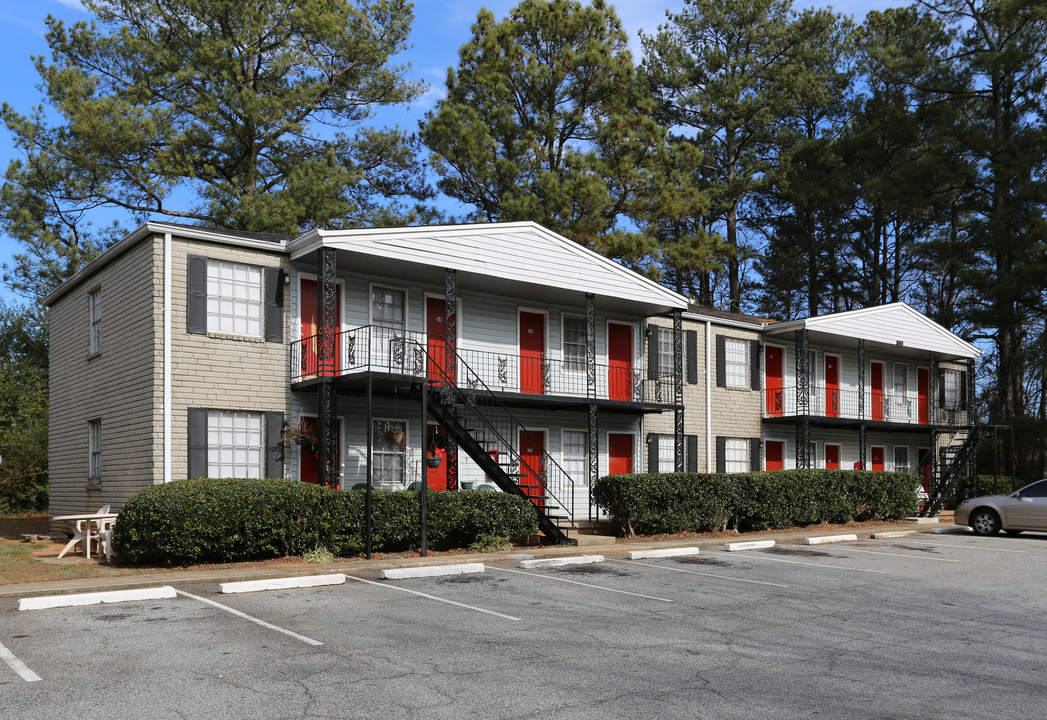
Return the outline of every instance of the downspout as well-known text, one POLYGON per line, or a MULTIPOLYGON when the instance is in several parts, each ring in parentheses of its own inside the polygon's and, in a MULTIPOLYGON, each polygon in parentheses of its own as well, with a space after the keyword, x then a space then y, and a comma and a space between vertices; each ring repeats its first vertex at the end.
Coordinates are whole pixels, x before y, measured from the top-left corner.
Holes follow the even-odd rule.
POLYGON ((163 251, 164 255, 163 298, 163 483, 172 482, 171 451, 172 446, 171 439, 172 414, 171 401, 172 388, 171 353, 171 296, 172 274, 171 264, 172 250, 171 233, 165 233, 163 251))
POLYGON ((710 356, 711 338, 711 320, 705 320, 705 355, 706 360, 705 375, 705 413, 706 445, 707 451, 706 472, 711 474, 713 466, 713 445, 712 422, 711 414, 712 410, 711 395, 711 360, 710 356))

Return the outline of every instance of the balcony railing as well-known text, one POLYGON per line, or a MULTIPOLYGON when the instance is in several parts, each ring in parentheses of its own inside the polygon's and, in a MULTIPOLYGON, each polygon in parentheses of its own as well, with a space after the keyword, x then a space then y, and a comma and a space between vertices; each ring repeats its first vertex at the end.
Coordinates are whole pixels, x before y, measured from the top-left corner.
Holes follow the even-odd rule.
MULTIPOLYGON (((333 335, 333 359, 321 365, 318 349, 321 336, 317 335, 294 341, 291 346, 291 383, 322 377, 337 377, 373 372, 437 379, 443 375, 442 366, 447 356, 446 343, 441 336, 380 327, 371 325, 340 332, 333 335)), ((447 376, 453 370, 459 384, 482 382, 493 391, 586 398, 589 394, 589 382, 584 359, 574 360, 485 351, 457 347, 458 357, 471 368, 471 373, 462 373, 461 368, 447 369, 447 376)), ((650 378, 638 367, 617 367, 598 363, 595 368, 595 399, 674 405, 673 378, 669 376, 650 378)))
MULTIPOLYGON (((923 425, 930 424, 931 409, 929 396, 921 398, 916 392, 901 394, 870 390, 864 391, 864 404, 858 390, 830 388, 823 386, 811 386, 809 393, 809 406, 805 409, 798 406, 796 387, 790 387, 765 390, 764 417, 791 417, 804 414, 816 417, 835 418, 881 422, 923 425)), ((959 408, 935 408, 936 424, 965 426, 969 420, 967 411, 959 408)))

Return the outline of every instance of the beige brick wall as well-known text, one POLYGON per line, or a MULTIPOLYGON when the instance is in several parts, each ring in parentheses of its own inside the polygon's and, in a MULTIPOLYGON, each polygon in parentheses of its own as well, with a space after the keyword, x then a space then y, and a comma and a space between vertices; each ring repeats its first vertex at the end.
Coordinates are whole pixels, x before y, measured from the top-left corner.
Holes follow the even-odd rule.
POLYGON ((161 356, 161 244, 147 238, 71 289, 50 308, 50 411, 49 434, 50 513, 56 515, 95 510, 103 504, 118 505, 163 474, 159 462, 162 445, 159 377, 161 356), (102 478, 98 487, 88 487, 88 421, 101 420, 102 478), (102 351, 91 356, 88 293, 100 288, 102 304, 102 351))
MULTIPOLYGON (((759 332, 713 324, 709 339, 710 346, 706 348, 706 326, 704 322, 683 319, 683 331, 697 331, 697 356, 698 384, 686 383, 687 369, 686 357, 684 371, 684 421, 685 435, 696 435, 698 443, 698 469, 701 473, 714 471, 716 466, 715 449, 715 436, 747 438, 760 437, 762 433, 762 391, 745 388, 720 388, 716 386, 715 338, 718 334, 749 341, 759 339, 759 332), (711 389, 710 423, 712 427, 713 449, 709 452, 707 440, 706 403, 707 366, 709 371, 708 384, 711 389), (711 464, 706 461, 712 456, 711 464)), ((674 415, 670 412, 645 417, 644 433, 672 434, 674 430, 674 415)), ((671 320, 663 318, 651 318, 650 324, 668 328, 672 327, 671 320)), ((684 340, 684 353, 688 351, 684 340)))
POLYGON ((189 334, 187 330, 187 278, 188 256, 196 255, 215 260, 244 263, 262 267, 279 267, 289 274, 290 266, 287 257, 279 252, 269 252, 174 238, 172 248, 172 479, 185 479, 188 475, 188 411, 189 407, 257 412, 280 411, 288 415, 290 406, 289 362, 290 313, 289 286, 284 287, 284 343, 265 342, 260 339, 238 339, 230 336, 189 334))

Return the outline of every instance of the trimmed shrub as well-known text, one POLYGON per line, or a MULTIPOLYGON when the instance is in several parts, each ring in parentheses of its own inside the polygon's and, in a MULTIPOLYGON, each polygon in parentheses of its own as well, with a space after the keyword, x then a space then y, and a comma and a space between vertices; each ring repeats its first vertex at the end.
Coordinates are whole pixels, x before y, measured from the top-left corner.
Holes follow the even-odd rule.
MULTIPOLYGON (((127 501, 122 507, 114 530, 113 543, 118 555, 133 563, 183 564, 201 562, 226 562, 302 554, 322 547, 341 557, 358 554, 364 547, 366 492, 333 490, 289 480, 197 479, 152 486, 127 501)), ((513 537, 537 534, 537 514, 530 501, 501 493, 465 492, 428 494, 428 541, 432 548, 466 547, 486 535, 513 537)), ((405 550, 420 545, 420 492, 372 492, 372 548, 377 551, 405 550)))
POLYGON ((828 470, 790 470, 784 471, 731 474, 700 474, 690 473, 617 475, 600 478, 592 491, 594 502, 609 513, 627 535, 635 533, 650 534, 686 531, 703 532, 733 528, 742 531, 808 525, 824 521, 837 523, 858 520, 898 518, 912 515, 916 509, 916 477, 904 473, 828 470))

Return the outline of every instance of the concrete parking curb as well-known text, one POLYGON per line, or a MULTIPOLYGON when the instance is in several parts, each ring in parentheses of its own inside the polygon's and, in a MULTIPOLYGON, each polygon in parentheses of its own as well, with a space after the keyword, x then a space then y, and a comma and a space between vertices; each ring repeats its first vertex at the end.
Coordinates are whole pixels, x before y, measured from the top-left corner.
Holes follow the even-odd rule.
POLYGON ((543 559, 527 560, 523 560, 519 563, 519 567, 526 569, 531 569, 541 567, 556 567, 579 564, 587 564, 604 562, 605 558, 601 555, 587 555, 572 557, 543 559))
POLYGON ((953 525, 951 526, 935 528, 930 531, 935 534, 969 533, 972 531, 968 526, 953 525))
POLYGON ((121 602, 144 600, 167 599, 176 597, 176 590, 168 585, 163 587, 88 593, 53 596, 47 596, 19 599, 17 606, 17 611, 25 611, 121 602))
POLYGON ((773 547, 777 544, 775 540, 768 540, 764 541, 757 541, 730 543, 726 544, 724 548, 727 552, 731 552, 758 549, 764 549, 773 547))
POLYGON ((701 551, 698 547, 685 547, 683 548, 672 548, 651 550, 635 551, 631 551, 626 554, 627 559, 649 559, 696 555, 701 551))
MULTIPOLYGON (((888 539, 906 537, 918 534, 918 531, 890 531, 886 532, 880 532, 871 534, 871 539, 888 539)), ((939 532, 938 528, 932 532, 939 532)))
POLYGON ((810 545, 827 544, 841 542, 853 542, 858 540, 857 534, 845 534, 843 535, 806 537, 803 544, 810 545))
POLYGON ((346 580, 345 574, 329 574, 323 575, 288 577, 221 583, 219 585, 219 593, 226 594, 246 593, 275 590, 304 588, 345 584, 346 580))
POLYGON ((384 569, 379 572, 380 579, 404 579, 482 573, 486 570, 483 563, 462 563, 450 565, 426 566, 407 568, 384 569))

